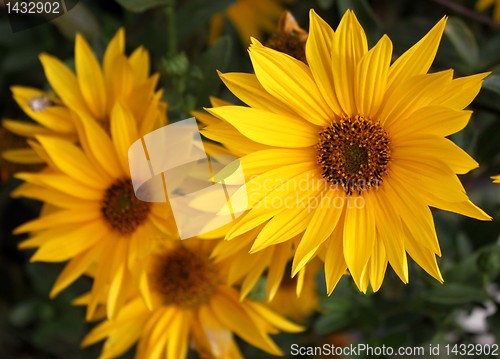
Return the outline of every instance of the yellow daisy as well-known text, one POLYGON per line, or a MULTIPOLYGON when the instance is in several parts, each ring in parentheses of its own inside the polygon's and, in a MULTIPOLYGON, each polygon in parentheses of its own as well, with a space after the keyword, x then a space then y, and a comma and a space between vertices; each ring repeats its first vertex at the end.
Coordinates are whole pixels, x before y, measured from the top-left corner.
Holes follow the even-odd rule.
POLYGON ((41 134, 35 138, 40 142, 33 144, 36 151, 48 163, 48 168, 40 173, 17 173, 17 177, 27 182, 14 192, 14 196, 21 196, 39 200, 58 209, 24 224, 16 229, 15 233, 31 232, 31 237, 20 244, 20 248, 39 248, 30 261, 57 262, 70 260, 52 288, 52 298, 83 274, 93 274, 95 278, 91 292, 88 317, 92 317, 94 311, 100 301, 107 303, 108 316, 112 317, 118 312, 130 288, 140 287, 147 305, 151 306, 147 283, 142 262, 156 243, 172 238, 178 238, 166 204, 142 202, 135 197, 130 178, 127 155, 129 146, 144 133, 152 131, 158 127, 158 118, 146 117, 140 126, 131 111, 124 105, 117 103, 112 111, 110 118, 110 137, 100 125, 89 117, 76 122, 82 149, 68 140, 41 134))
POLYGON ((153 308, 150 312, 140 297, 132 298, 115 319, 105 321, 93 329, 83 341, 84 347, 107 338, 102 350, 102 358, 117 357, 137 343, 136 358, 158 358, 181 359, 186 357, 189 345, 204 358, 242 358, 235 341, 235 335, 254 346, 274 355, 279 355, 283 353, 268 335, 281 331, 293 332, 302 331, 300 327, 279 316, 262 304, 249 300, 240 301, 238 291, 224 284, 225 269, 223 265, 214 263, 207 258, 214 242, 191 239, 159 250, 149 258, 148 269, 152 293, 153 308))
MULTIPOLYGON (((271 148, 250 153, 240 159, 245 172, 260 173, 248 182, 241 195, 247 196, 250 210, 238 219, 225 238, 230 240, 259 226, 263 226, 253 242, 251 252, 289 241, 300 233, 301 237, 295 252, 292 271, 293 276, 321 251, 324 260, 327 289, 330 294, 347 268, 361 291, 365 292, 370 282, 374 291, 380 288, 388 262, 404 283, 408 282, 407 253, 432 276, 443 281, 434 256, 441 254, 429 206, 484 220, 492 219, 470 201, 456 175, 466 173, 478 165, 471 157, 445 137, 460 130, 468 123, 472 111, 463 111, 480 90, 484 74, 454 79, 452 70, 428 74, 446 23, 445 17, 421 40, 391 64, 392 43, 386 35, 369 51, 364 30, 351 10, 345 13, 335 33, 315 12, 311 10, 309 35, 306 45, 307 65, 287 55, 265 47, 255 41, 249 50, 255 74, 225 73, 222 78, 230 90, 250 107, 225 106, 208 109, 210 113, 232 125, 245 137, 271 148)), ((211 139, 211 124, 204 133, 211 139)))
POLYGON ((279 18, 285 9, 285 4, 292 2, 289 0, 237 0, 234 4, 230 6, 222 13, 214 16, 211 20, 211 26, 209 36, 209 42, 213 42, 219 37, 224 21, 226 17, 232 22, 238 31, 242 42, 245 44, 249 44, 251 36, 261 39, 265 33, 271 33, 275 28, 279 18))
POLYGON ((494 183, 500 183, 500 175, 495 176, 491 177, 492 178, 494 183))
POLYGON ((493 19, 497 21, 500 21, 500 0, 478 0, 476 4, 476 9, 479 11, 483 11, 489 7, 492 6, 494 7, 493 14, 493 19))
MULTIPOLYGON (((166 104, 161 101, 162 91, 155 91, 159 78, 158 74, 150 75, 150 64, 149 53, 142 47, 137 48, 128 58, 125 54, 125 32, 121 28, 110 42, 105 52, 102 67, 86 40, 80 35, 76 35, 75 48, 75 73, 59 59, 44 53, 39 56, 48 81, 54 93, 47 93, 38 89, 21 86, 10 87, 14 98, 21 108, 35 123, 7 119, 2 122, 4 127, 21 136, 31 138, 39 134, 48 134, 75 140, 77 132, 73 118, 78 114, 98 120, 105 128, 109 128, 109 119, 115 103, 126 103, 129 110, 138 122, 140 130, 143 123, 148 123, 150 117, 165 116, 166 104)), ((31 151, 21 150, 13 150, 5 152, 3 157, 16 162, 25 161, 40 162, 40 158, 31 151)))

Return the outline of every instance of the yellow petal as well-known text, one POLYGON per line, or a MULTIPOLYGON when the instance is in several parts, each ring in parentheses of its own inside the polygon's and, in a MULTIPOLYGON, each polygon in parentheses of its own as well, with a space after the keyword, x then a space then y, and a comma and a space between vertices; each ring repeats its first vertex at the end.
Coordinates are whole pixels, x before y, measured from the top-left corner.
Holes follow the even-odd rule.
POLYGON ((95 118, 101 120, 105 119, 106 113, 106 105, 107 97, 104 79, 100 66, 92 50, 84 38, 79 34, 76 35, 75 50, 75 64, 78 81, 82 95, 88 105, 91 112, 95 118))
POLYGON ((355 116, 357 112, 355 101, 354 82, 357 65, 367 51, 367 40, 363 29, 352 11, 347 11, 344 15, 334 35, 332 47, 332 65, 335 90, 340 104, 345 114, 349 116, 355 116))
POLYGON ((292 274, 294 277, 315 254, 323 242, 330 236, 337 225, 345 205, 346 200, 344 191, 330 190, 320 193, 318 199, 317 208, 312 207, 307 209, 313 209, 314 213, 300 242, 296 250, 293 263, 292 274))
POLYGON ((390 68, 387 86, 389 88, 396 87, 402 82, 414 76, 427 73, 435 57, 446 23, 447 18, 443 17, 424 37, 398 58, 390 68))
POLYGON ((106 79, 106 83, 110 83, 109 82, 111 78, 111 74, 114 72, 113 66, 115 58, 120 55, 123 55, 125 50, 125 32, 124 28, 120 28, 109 43, 104 54, 103 67, 104 75, 106 79))
POLYGON ((52 299, 59 294, 59 293, 70 285, 87 271, 91 264, 99 258, 98 248, 94 247, 87 250, 70 260, 61 273, 58 277, 50 292, 50 298, 52 299))
POLYGON ((82 225, 83 223, 101 219, 100 206, 96 205, 93 210, 83 211, 81 210, 58 211, 52 214, 46 215, 43 216, 25 223, 14 230, 13 233, 16 234, 38 231, 59 226, 74 225, 82 225))
MULTIPOLYGON (((227 73, 223 74, 219 72, 218 73, 221 79, 231 92, 250 107, 265 110, 270 112, 294 114, 292 110, 284 103, 270 95, 263 87, 257 78, 255 74, 239 73, 227 73)), ((214 107, 220 107, 214 104, 213 104, 214 107)), ((227 105, 232 105, 229 102, 227 105)))
POLYGON ((382 122, 385 128, 390 132, 393 125, 400 121, 407 123, 406 119, 414 112, 421 108, 432 104, 435 94, 444 90, 452 82, 452 70, 448 70, 437 73, 423 75, 419 75, 398 84, 394 91, 388 90, 384 101, 379 110, 379 112, 375 117, 382 122))
POLYGON ((134 141, 138 139, 137 129, 135 120, 133 116, 127 108, 118 102, 112 110, 111 119, 111 132, 114 146, 123 171, 129 174, 128 152, 129 148, 134 141))
POLYGON ((397 207, 391 205, 390 199, 382 186, 372 198, 371 204, 374 208, 376 215, 376 224, 378 239, 384 246, 387 259, 398 276, 404 283, 408 283, 408 264, 403 239, 403 230, 399 212, 397 211, 397 207))
POLYGON ((370 266, 369 270, 370 274, 370 283, 374 292, 379 290, 382 284, 387 266, 387 262, 386 251, 383 243, 380 239, 376 239, 373 250, 372 255, 370 259, 370 266))
POLYGON ((41 174, 25 173, 19 173, 15 175, 18 178, 34 184, 56 190, 74 197, 89 200, 95 200, 100 201, 103 195, 102 191, 83 185, 79 182, 65 175, 53 174, 45 173, 41 174))
POLYGON ((150 63, 149 52, 142 46, 140 46, 132 53, 129 59, 130 66, 133 70, 135 77, 136 84, 140 84, 147 80, 150 70, 150 63))
POLYGON ((475 160, 459 147, 449 140, 445 138, 434 136, 425 136, 420 137, 414 136, 408 136, 408 138, 398 141, 398 145, 394 150, 392 155, 395 160, 406 161, 410 160, 432 164, 437 162, 448 167, 454 172, 460 174, 465 174, 471 170, 479 167, 479 165, 475 160))
POLYGON ((489 72, 454 79, 441 95, 435 98, 434 103, 457 110, 461 110, 470 104, 480 91, 484 78, 490 74, 489 72))
POLYGON ((31 164, 45 164, 44 160, 37 155, 36 152, 29 148, 23 148, 21 149, 14 149, 3 151, 1 154, 2 158, 8 161, 16 163, 26 164, 30 165, 31 164))
MULTIPOLYGON (((324 263, 324 267, 327 290, 327 294, 330 295, 333 291, 339 281, 345 273, 347 268, 347 265, 344 258, 343 239, 343 227, 338 225, 331 235, 329 241, 328 239, 324 263)), ((339 220, 344 223, 344 217, 339 220)))
POLYGON ((307 123, 299 118, 290 116, 285 114, 279 114, 257 109, 238 106, 224 106, 222 107, 207 109, 207 111, 216 116, 225 120, 234 126, 239 131, 250 139, 263 144, 288 148, 307 147, 311 146, 317 143, 318 139, 318 128, 307 123))
POLYGON ((188 350, 189 338, 189 328, 191 320, 189 314, 180 311, 174 315, 170 324, 168 335, 167 353, 166 358, 171 359, 185 358, 188 350))
POLYGON ((210 348, 211 353, 216 357, 224 357, 228 353, 233 340, 232 333, 215 318, 206 306, 201 306, 198 312, 200 324, 203 330, 204 335, 206 338, 210 348))
POLYGON ((323 97, 333 112, 339 116, 344 113, 338 101, 334 88, 334 79, 332 71, 332 44, 334 32, 328 24, 311 9, 309 16, 310 20, 309 35, 306 44, 306 55, 308 64, 311 70, 312 75, 323 97))
POLYGON ((413 237, 419 240, 420 245, 425 247, 437 254, 441 256, 441 253, 434 225, 432 214, 427 205, 420 200, 420 195, 416 195, 421 191, 414 191, 410 192, 406 186, 404 180, 399 178, 388 178, 387 183, 384 187, 387 198, 387 203, 390 203, 396 213, 398 213, 402 221, 406 226, 413 237))
POLYGON ((420 266, 428 273, 440 282, 443 283, 444 281, 443 279, 436 261, 436 258, 434 252, 425 247, 420 244, 409 230, 404 225, 405 229, 405 237, 404 242, 406 250, 410 256, 414 259, 416 263, 420 266))
POLYGON ((472 111, 459 111, 451 109, 447 107, 434 105, 421 108, 412 113, 405 121, 401 121, 395 124, 391 129, 390 136, 392 140, 396 142, 400 138, 409 137, 415 135, 432 135, 444 137, 455 133, 461 130, 468 124, 472 111))
POLYGON ((249 52, 256 76, 262 85, 270 94, 293 110, 297 114, 304 119, 316 125, 324 126, 329 124, 334 114, 323 98, 316 84, 308 66, 286 54, 268 48, 257 46, 251 46, 249 52))
POLYGON ((33 137, 38 134, 49 134, 52 132, 44 127, 27 122, 28 121, 8 120, 4 119, 2 122, 2 126, 7 129, 11 132, 23 137, 33 137))
POLYGON ((59 262, 67 260, 81 253, 103 239, 108 229, 100 222, 94 222, 78 228, 74 230, 69 230, 66 235, 54 238, 40 247, 36 253, 29 260, 34 261, 59 262), (92 236, 88 235, 92 232, 92 236))
POLYGON ((354 88, 356 105, 359 114, 363 116, 369 117, 374 113, 376 113, 385 94, 385 89, 387 81, 387 77, 392 54, 392 42, 385 34, 380 40, 361 60, 358 64, 356 70, 356 76, 354 84, 354 88))
POLYGON ((249 343, 265 351, 274 355, 281 355, 281 351, 277 345, 264 333, 259 329, 239 303, 237 298, 230 298, 226 295, 218 295, 210 302, 210 307, 217 319, 226 327, 249 343))
POLYGON ((81 149, 66 140, 47 136, 37 136, 37 138, 53 162, 59 170, 75 180, 87 186, 100 190, 104 190, 108 184, 106 181, 95 172, 91 162, 90 162, 81 149))
POLYGON ((75 111, 86 113, 90 113, 80 90, 77 78, 74 74, 66 65, 56 58, 47 54, 42 53, 39 57, 44 69, 45 74, 51 86, 64 103, 68 107, 75 111))
POLYGON ((286 265, 290 257, 291 251, 290 245, 288 243, 284 244, 273 246, 274 252, 273 260, 269 267, 267 276, 266 281, 266 291, 268 300, 272 301, 281 283, 285 271, 286 265))
POLYGON ((364 196, 353 196, 348 199, 346 205, 346 213, 344 227, 344 236, 343 243, 345 260, 352 277, 360 290, 363 290, 361 280, 364 269, 372 253, 375 240, 375 224, 373 211, 367 209, 365 205, 365 201, 369 201, 373 193, 369 193, 364 196))
POLYGON ((118 178, 130 175, 122 169, 113 143, 110 137, 96 121, 89 117, 82 117, 76 122, 81 144, 86 154, 96 163, 95 170, 100 170, 100 173, 109 178, 118 178))

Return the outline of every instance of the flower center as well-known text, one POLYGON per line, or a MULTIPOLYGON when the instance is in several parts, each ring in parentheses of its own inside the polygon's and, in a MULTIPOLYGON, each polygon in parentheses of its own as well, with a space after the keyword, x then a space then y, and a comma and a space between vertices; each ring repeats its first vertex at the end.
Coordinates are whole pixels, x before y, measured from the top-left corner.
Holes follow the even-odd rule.
POLYGON ((157 292, 161 294, 165 305, 175 305, 184 308, 195 308, 201 305, 208 303, 215 292, 217 288, 218 282, 217 270, 213 263, 208 259, 197 254, 184 247, 180 246, 176 249, 168 252, 166 255, 158 256, 154 263, 154 273, 152 277, 152 286, 157 292))
POLYGON ((135 231, 135 229, 145 221, 149 213, 151 203, 140 201, 135 195, 133 191, 132 183, 130 179, 119 179, 108 188, 101 203, 101 212, 106 222, 115 230, 123 234, 129 234, 135 231))
POLYGON ((327 127, 320 133, 320 138, 317 145, 318 163, 322 170, 322 176, 332 184, 340 184, 348 196, 357 191, 360 195, 364 190, 368 190, 373 186, 378 186, 382 181, 387 170, 391 155, 390 141, 387 133, 378 122, 359 116, 351 118, 343 118, 327 127))
POLYGON ((52 101, 47 97, 42 95, 43 96, 39 96, 31 97, 28 101, 28 105, 32 111, 37 112, 42 112, 46 109, 45 108, 53 105, 52 101))

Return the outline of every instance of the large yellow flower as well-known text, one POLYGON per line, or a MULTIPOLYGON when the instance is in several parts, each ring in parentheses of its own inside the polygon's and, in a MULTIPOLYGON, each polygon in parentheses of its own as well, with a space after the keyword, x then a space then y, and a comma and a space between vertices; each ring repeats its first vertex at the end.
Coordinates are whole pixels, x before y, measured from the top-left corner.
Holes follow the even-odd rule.
POLYGON ((495 176, 491 177, 492 178, 494 183, 500 183, 500 175, 495 176))
POLYGON ((225 17, 229 18, 238 31, 242 42, 245 44, 249 44, 251 36, 261 39, 265 33, 270 33, 274 30, 281 15, 285 9, 284 4, 292 2, 289 0, 237 0, 235 3, 227 8, 224 13, 214 16, 211 20, 211 27, 208 41, 212 42, 219 36, 225 17))
POLYGON ((280 355, 281 351, 268 335, 281 331, 296 332, 302 329, 271 311, 265 305, 249 300, 240 301, 238 291, 224 284, 224 278, 227 274, 223 264, 215 264, 207 258, 214 242, 191 239, 159 250, 149 258, 148 269, 152 292, 153 310, 148 310, 140 297, 132 298, 114 320, 105 321, 92 330, 84 340, 83 345, 89 345, 107 338, 103 348, 102 356, 106 358, 118 356, 126 351, 138 341, 136 358, 153 358, 162 357, 172 359, 185 359, 189 344, 205 358, 242 358, 233 336, 237 336, 258 348, 275 355, 280 355))
POLYGON ((112 317, 118 312, 131 288, 139 287, 147 304, 151 306, 147 281, 145 276, 143 260, 157 243, 173 238, 178 238, 173 222, 168 220, 169 210, 167 204, 142 202, 136 198, 132 188, 127 155, 129 146, 142 135, 158 128, 162 117, 146 117, 140 125, 126 105, 118 103, 112 110, 110 118, 110 137, 98 123, 89 117, 76 122, 82 148, 65 139, 44 135, 36 136, 40 144, 33 147, 47 163, 49 167, 40 173, 20 173, 16 176, 28 182, 14 192, 14 196, 22 196, 39 200, 52 207, 50 212, 17 228, 14 233, 32 232, 31 238, 21 243, 20 248, 39 248, 30 260, 49 262, 69 262, 55 283, 51 293, 52 298, 83 274, 92 274, 95 278, 92 288, 88 314, 89 319, 100 302, 107 303, 108 316, 112 317))
MULTIPOLYGON (((3 121, 3 126, 18 135, 31 138, 39 134, 49 134, 75 140, 77 135, 74 120, 75 115, 82 114, 84 118, 92 118, 98 120, 105 128, 109 128, 109 119, 115 103, 125 103, 141 128, 142 123, 148 123, 147 118, 165 116, 166 104, 161 101, 162 91, 155 91, 159 78, 158 74, 150 75, 150 64, 149 53, 142 47, 137 48, 128 58, 125 54, 125 32, 121 28, 110 42, 105 52, 102 67, 99 63, 85 39, 80 35, 76 35, 75 48, 75 62, 76 74, 57 58, 47 54, 41 54, 40 59, 48 81, 55 93, 50 93, 34 88, 19 86, 12 86, 13 97, 22 109, 35 123, 7 119, 3 121)), ((21 149, 5 151, 4 157, 14 162, 41 162, 40 157, 30 150, 21 149)))
POLYGON ((493 14, 493 18, 497 21, 500 21, 500 0, 478 0, 476 4, 476 9, 479 11, 483 11, 489 7, 494 6, 493 14))
MULTIPOLYGON (((210 113, 232 125, 249 140, 266 145, 271 148, 250 153, 240 159, 245 172, 258 173, 246 186, 250 210, 239 219, 225 237, 230 240, 263 224, 250 251, 256 252, 301 235, 294 257, 292 272, 293 276, 319 253, 324 260, 328 293, 333 290, 341 276, 348 269, 357 286, 365 293, 370 283, 374 291, 380 288, 388 262, 404 283, 408 281, 407 253, 423 268, 436 279, 443 281, 434 256, 441 254, 429 206, 484 220, 491 218, 470 201, 456 175, 465 173, 479 165, 472 158, 445 137, 462 129, 468 122, 471 112, 462 110, 477 96, 486 73, 453 80, 453 70, 428 74, 446 23, 444 18, 421 40, 391 64, 392 43, 386 35, 369 51, 363 29, 351 11, 346 12, 335 32, 311 10, 309 35, 306 46, 307 65, 287 55, 265 47, 255 41, 249 51, 256 75, 235 73, 223 74, 222 78, 230 90, 250 107, 225 106, 208 109, 210 113)), ((211 138, 212 131, 209 125, 204 135, 211 138)))

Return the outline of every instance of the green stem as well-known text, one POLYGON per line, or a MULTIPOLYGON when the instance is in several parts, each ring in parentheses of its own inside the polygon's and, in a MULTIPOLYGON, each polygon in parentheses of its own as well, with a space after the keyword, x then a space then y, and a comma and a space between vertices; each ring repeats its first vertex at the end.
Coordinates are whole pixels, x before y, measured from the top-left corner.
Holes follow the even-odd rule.
POLYGON ((165 9, 167 25, 167 37, 168 41, 167 46, 167 58, 172 57, 177 53, 176 29, 175 18, 175 9, 174 11, 175 4, 175 0, 171 0, 167 2, 165 9))

